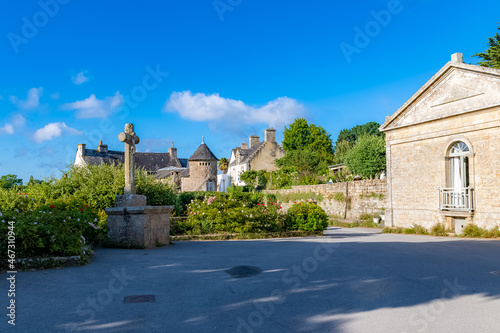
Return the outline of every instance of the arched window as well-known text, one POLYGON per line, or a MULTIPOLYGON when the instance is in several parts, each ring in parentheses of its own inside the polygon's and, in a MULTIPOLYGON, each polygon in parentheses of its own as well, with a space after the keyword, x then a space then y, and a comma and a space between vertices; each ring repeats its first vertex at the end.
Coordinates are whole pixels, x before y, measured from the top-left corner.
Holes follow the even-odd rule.
POLYGON ((460 141, 453 144, 449 151, 449 187, 458 189, 465 188, 469 186, 469 160, 468 156, 470 153, 469 147, 464 142, 460 141))

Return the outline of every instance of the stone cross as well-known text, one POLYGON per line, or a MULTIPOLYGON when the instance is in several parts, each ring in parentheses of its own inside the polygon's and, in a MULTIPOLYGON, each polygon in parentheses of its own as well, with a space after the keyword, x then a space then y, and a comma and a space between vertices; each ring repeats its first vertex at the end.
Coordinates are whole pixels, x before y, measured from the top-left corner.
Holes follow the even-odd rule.
POLYGON ((124 142, 125 146, 125 181, 124 194, 127 195, 132 194, 136 194, 135 181, 134 173, 135 169, 135 165, 134 156, 136 150, 134 146, 140 142, 139 137, 135 134, 134 129, 134 125, 130 123, 125 124, 125 128, 124 132, 120 133, 118 137, 121 142, 124 142))

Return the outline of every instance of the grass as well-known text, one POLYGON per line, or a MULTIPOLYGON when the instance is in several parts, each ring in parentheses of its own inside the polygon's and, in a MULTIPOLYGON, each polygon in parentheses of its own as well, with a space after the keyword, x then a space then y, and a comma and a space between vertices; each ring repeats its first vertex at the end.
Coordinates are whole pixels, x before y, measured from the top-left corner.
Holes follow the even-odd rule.
POLYGON ((330 226, 335 226, 347 228, 380 228, 380 226, 375 223, 371 220, 365 220, 354 222, 343 222, 336 219, 332 219, 329 223, 330 226))
POLYGON ((429 233, 426 228, 418 224, 413 223, 411 228, 404 228, 400 227, 396 228, 385 227, 382 231, 382 233, 387 233, 406 234, 425 235, 429 235, 429 233))
POLYGON ((291 231, 289 232, 263 233, 252 233, 230 234, 223 234, 201 235, 186 235, 172 236, 170 237, 172 241, 190 241, 195 240, 199 241, 206 240, 234 240, 257 239, 278 238, 301 237, 322 236, 324 231, 291 231))
POLYGON ((360 199, 367 198, 375 198, 379 200, 383 200, 385 198, 384 194, 380 193, 378 193, 372 192, 371 194, 367 195, 359 194, 360 199))
POLYGON ((469 224, 469 225, 465 227, 463 233, 459 236, 470 238, 499 238, 500 236, 500 231, 498 227, 499 226, 496 226, 492 229, 488 230, 480 227, 474 224, 469 224))
POLYGON ((289 193, 285 194, 279 193, 275 194, 278 201, 283 203, 294 202, 302 200, 314 200, 318 202, 319 202, 323 201, 323 197, 321 194, 317 194, 313 192, 302 192, 298 193, 289 193))

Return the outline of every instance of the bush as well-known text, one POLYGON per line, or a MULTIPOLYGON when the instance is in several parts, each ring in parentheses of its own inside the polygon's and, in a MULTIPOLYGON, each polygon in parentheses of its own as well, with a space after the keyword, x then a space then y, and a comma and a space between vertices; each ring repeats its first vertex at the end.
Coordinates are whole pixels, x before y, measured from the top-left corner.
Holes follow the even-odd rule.
POLYGON ((448 236, 448 233, 447 233, 444 225, 439 223, 436 223, 431 229, 430 234, 436 236, 444 236, 444 237, 448 236))
POLYGON ((386 169, 386 156, 385 139, 381 136, 368 135, 366 134, 360 137, 354 146, 349 152, 346 157, 346 164, 349 171, 354 175, 358 175, 364 178, 374 178, 382 171, 386 169))
POLYGON ((311 202, 307 202, 303 203, 301 202, 295 204, 288 210, 288 214, 289 224, 292 229, 308 231, 318 231, 325 230, 328 225, 328 217, 324 210, 316 204, 311 202))
POLYGON ((206 196, 201 200, 195 200, 188 205, 188 220, 179 222, 178 229, 184 230, 189 234, 202 234, 221 233, 225 232, 232 233, 250 233, 275 232, 286 230, 285 223, 285 215, 282 211, 281 206, 275 202, 268 200, 267 204, 263 203, 262 196, 259 192, 259 195, 249 195, 241 200, 237 199, 213 196, 206 196))
POLYGON ((500 237, 500 231, 497 226, 490 230, 485 229, 478 226, 474 224, 469 224, 464 228, 462 236, 466 237, 477 238, 496 238, 500 237))
POLYGON ((0 259, 7 259, 8 250, 8 230, 14 231, 16 239, 15 244, 18 258, 26 258, 36 256, 56 255, 69 256, 84 255, 85 245, 91 244, 104 238, 106 230, 106 215, 98 210, 90 209, 88 205, 78 200, 59 200, 50 205, 42 205, 27 209, 5 211, 0 213, 0 259))

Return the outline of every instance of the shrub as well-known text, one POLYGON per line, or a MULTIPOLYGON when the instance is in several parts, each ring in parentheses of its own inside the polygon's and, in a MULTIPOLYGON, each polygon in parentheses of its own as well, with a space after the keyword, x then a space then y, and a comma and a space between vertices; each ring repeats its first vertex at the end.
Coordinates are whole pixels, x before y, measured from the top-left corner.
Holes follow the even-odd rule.
POLYGON ((9 225, 14 227, 17 258, 52 255, 72 256, 84 254, 84 246, 100 240, 105 236, 106 226, 106 214, 94 209, 90 209, 88 205, 78 200, 65 200, 61 199, 50 205, 42 205, 27 209, 6 211, 1 213, 0 234, 0 258, 7 258, 9 225))
POLYGON ((323 196, 321 194, 317 194, 313 192, 301 192, 297 193, 289 193, 285 194, 279 193, 276 194, 276 198, 281 202, 286 203, 291 202, 295 202, 303 200, 312 200, 320 202, 323 200, 323 196))
POLYGON ((386 168, 386 154, 385 141, 384 137, 366 134, 359 137, 353 148, 349 152, 346 157, 346 166, 353 175, 358 175, 364 178, 373 178, 386 168))
POLYGON ((281 206, 275 202, 269 200, 267 204, 264 204, 261 193, 260 195, 251 195, 247 196, 241 200, 229 198, 212 196, 206 196, 201 200, 194 200, 188 206, 188 219, 184 222, 180 222, 179 229, 183 229, 189 234, 205 234, 226 232, 233 233, 248 233, 277 232, 282 230, 286 230, 285 221, 285 216, 282 211, 281 206))
POLYGON ((328 225, 328 217, 324 210, 316 204, 311 202, 300 202, 295 204, 288 210, 288 214, 289 224, 293 229, 309 231, 316 231, 325 230, 328 225))
POLYGON ((338 202, 345 202, 345 196, 343 192, 336 192, 334 196, 334 200, 338 202))
POLYGON ((430 234, 436 236, 444 236, 444 237, 448 236, 448 233, 447 233, 444 225, 439 223, 436 223, 431 229, 430 234))

